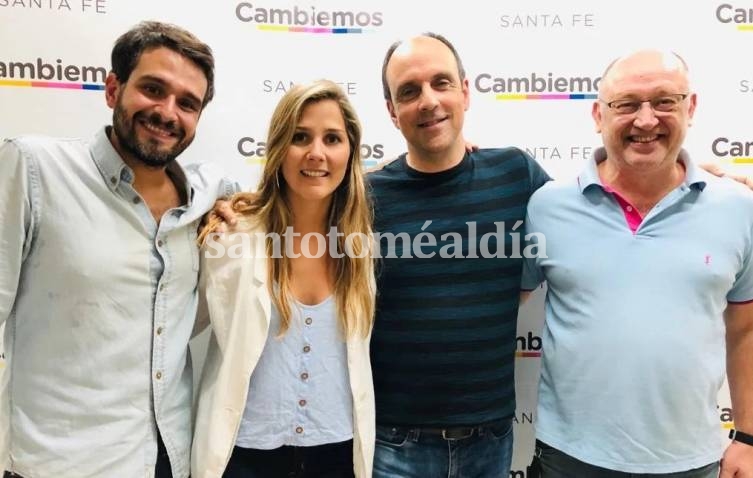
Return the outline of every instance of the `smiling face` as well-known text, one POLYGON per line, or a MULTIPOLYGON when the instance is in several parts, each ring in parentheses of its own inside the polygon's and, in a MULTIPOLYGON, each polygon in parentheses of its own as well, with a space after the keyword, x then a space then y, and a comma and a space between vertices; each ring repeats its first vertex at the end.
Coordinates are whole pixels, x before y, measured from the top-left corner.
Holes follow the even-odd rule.
POLYGON ((391 98, 386 102, 392 121, 407 140, 410 159, 415 163, 435 164, 439 162, 456 161, 462 158, 465 145, 462 134, 464 114, 469 104, 469 89, 467 79, 460 80, 457 62, 449 48, 436 38, 421 36, 399 46, 392 55, 386 68, 386 78, 391 98))
POLYGON ((665 112, 654 111, 649 103, 643 102, 637 112, 629 114, 619 114, 604 103, 623 99, 642 101, 664 96, 690 93, 687 71, 681 60, 674 55, 653 51, 646 51, 636 53, 615 62, 602 79, 600 90, 601 101, 594 103, 592 114, 603 140, 608 160, 618 167, 638 171, 649 171, 674 167, 695 109, 696 95, 692 93, 678 105, 675 111, 665 112))
POLYGON ((135 163, 153 167, 163 167, 174 159, 190 145, 194 138, 204 96, 207 90, 207 80, 201 69, 189 59, 170 49, 161 47, 142 52, 138 63, 125 83, 121 83, 113 73, 109 75, 106 82, 106 96, 108 105, 113 109, 113 127, 110 138, 115 148, 127 163, 135 163))
POLYGON ((343 180, 346 172, 351 151, 343 115, 337 102, 331 99, 324 99, 307 104, 303 109, 282 164, 282 175, 287 186, 285 190, 287 199, 293 203, 301 201, 309 206, 314 202, 320 202, 327 207, 331 203, 333 194, 343 180))

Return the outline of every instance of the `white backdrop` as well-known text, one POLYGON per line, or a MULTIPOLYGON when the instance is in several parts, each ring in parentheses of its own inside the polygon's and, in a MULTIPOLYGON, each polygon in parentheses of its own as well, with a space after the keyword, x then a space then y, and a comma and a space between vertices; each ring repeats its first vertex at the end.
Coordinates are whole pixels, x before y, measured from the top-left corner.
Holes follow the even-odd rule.
MULTIPOLYGON (((140 20, 155 19, 183 25, 213 47, 217 60, 217 95, 203 115, 196 140, 181 161, 215 161, 245 186, 254 186, 258 178, 268 117, 281 94, 293 82, 327 77, 344 85, 364 123, 364 154, 370 163, 387 160, 404 151, 404 140, 389 120, 381 95, 380 70, 384 52, 392 41, 407 34, 429 30, 442 33, 455 43, 464 61, 472 91, 471 106, 466 118, 466 136, 483 147, 515 145, 528 150, 554 178, 574 177, 599 141, 590 119, 590 99, 531 99, 530 94, 593 95, 597 92, 588 86, 615 56, 638 47, 666 47, 681 53, 690 65, 694 89, 699 95, 699 107, 685 146, 695 158, 753 175, 753 136, 748 112, 753 104, 753 67, 749 61, 753 37, 753 0, 695 0, 634 0, 626 4, 593 0, 526 0, 447 2, 416 0, 219 1, 139 0, 0 0, 0 138, 36 132, 58 136, 89 137, 112 117, 100 90, 114 39, 140 20), (556 88, 580 78, 585 89, 556 88), (348 33, 331 33, 332 26, 350 28, 348 33), (521 95, 530 99, 509 99, 501 93, 521 95)), ((539 294, 521 310, 518 333, 516 447, 512 477, 524 478, 531 453, 543 294, 539 294)), ((731 426, 728 395, 720 393, 720 435, 731 426)), ((200 342, 195 350, 199 364, 203 350, 200 342)))

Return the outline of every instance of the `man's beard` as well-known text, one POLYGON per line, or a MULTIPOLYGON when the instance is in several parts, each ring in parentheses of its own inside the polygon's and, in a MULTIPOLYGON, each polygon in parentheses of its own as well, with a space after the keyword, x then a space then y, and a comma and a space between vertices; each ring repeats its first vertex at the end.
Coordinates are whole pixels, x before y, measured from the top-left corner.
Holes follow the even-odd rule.
POLYGON ((113 129, 120 145, 126 152, 146 166, 154 168, 162 168, 174 160, 191 144, 193 137, 187 139, 184 131, 172 122, 164 123, 156 112, 145 118, 142 113, 138 113, 130 120, 120 101, 118 101, 114 109, 113 118, 113 129), (139 141, 135 129, 135 123, 143 119, 148 123, 176 134, 178 141, 173 147, 167 150, 161 150, 158 143, 149 140, 139 141))

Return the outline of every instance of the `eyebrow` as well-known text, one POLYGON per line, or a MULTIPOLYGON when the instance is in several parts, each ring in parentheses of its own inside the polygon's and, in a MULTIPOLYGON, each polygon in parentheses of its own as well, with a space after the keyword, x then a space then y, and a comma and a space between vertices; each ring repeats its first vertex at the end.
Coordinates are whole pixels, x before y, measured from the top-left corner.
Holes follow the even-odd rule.
MULTIPOLYGON (((323 131, 326 133, 336 132, 340 133, 344 133, 347 131, 343 128, 327 128, 323 131)), ((300 126, 296 126, 295 130, 297 131, 301 131, 308 132, 312 130, 314 128, 298 125, 300 126)))
MULTIPOLYGON (((431 77, 429 81, 430 83, 441 79, 446 79, 451 80, 455 83, 455 77, 454 79, 452 72, 442 71, 435 74, 431 77)), ((400 92, 400 90, 408 86, 413 86, 417 84, 417 82, 413 80, 410 80, 398 85, 396 89, 397 92, 400 92)))
POLYGON ((633 98, 637 99, 640 97, 645 97, 654 98, 664 96, 679 94, 682 92, 673 88, 667 88, 663 86, 655 89, 648 93, 648 95, 640 95, 632 92, 628 93, 624 93, 619 96, 621 98, 633 98))

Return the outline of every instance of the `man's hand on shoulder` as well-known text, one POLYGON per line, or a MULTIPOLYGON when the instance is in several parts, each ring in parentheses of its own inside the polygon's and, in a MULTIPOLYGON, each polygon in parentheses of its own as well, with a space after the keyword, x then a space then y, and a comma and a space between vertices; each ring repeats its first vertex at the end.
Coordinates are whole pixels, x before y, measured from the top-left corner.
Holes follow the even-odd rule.
POLYGON ((734 173, 725 172, 722 167, 717 164, 713 163, 706 163, 699 165, 699 166, 706 171, 718 177, 724 177, 732 179, 747 186, 748 187, 753 190, 753 178, 748 176, 743 175, 734 173))
POLYGON ((231 201, 227 199, 220 199, 215 202, 214 208, 211 211, 204 215, 199 225, 198 231, 201 238, 209 232, 222 233, 226 232, 228 228, 236 225, 238 220, 238 214, 233 210, 231 201))
POLYGON ((479 147, 478 145, 474 143, 464 139, 465 143, 465 148, 467 153, 478 151, 479 147))

